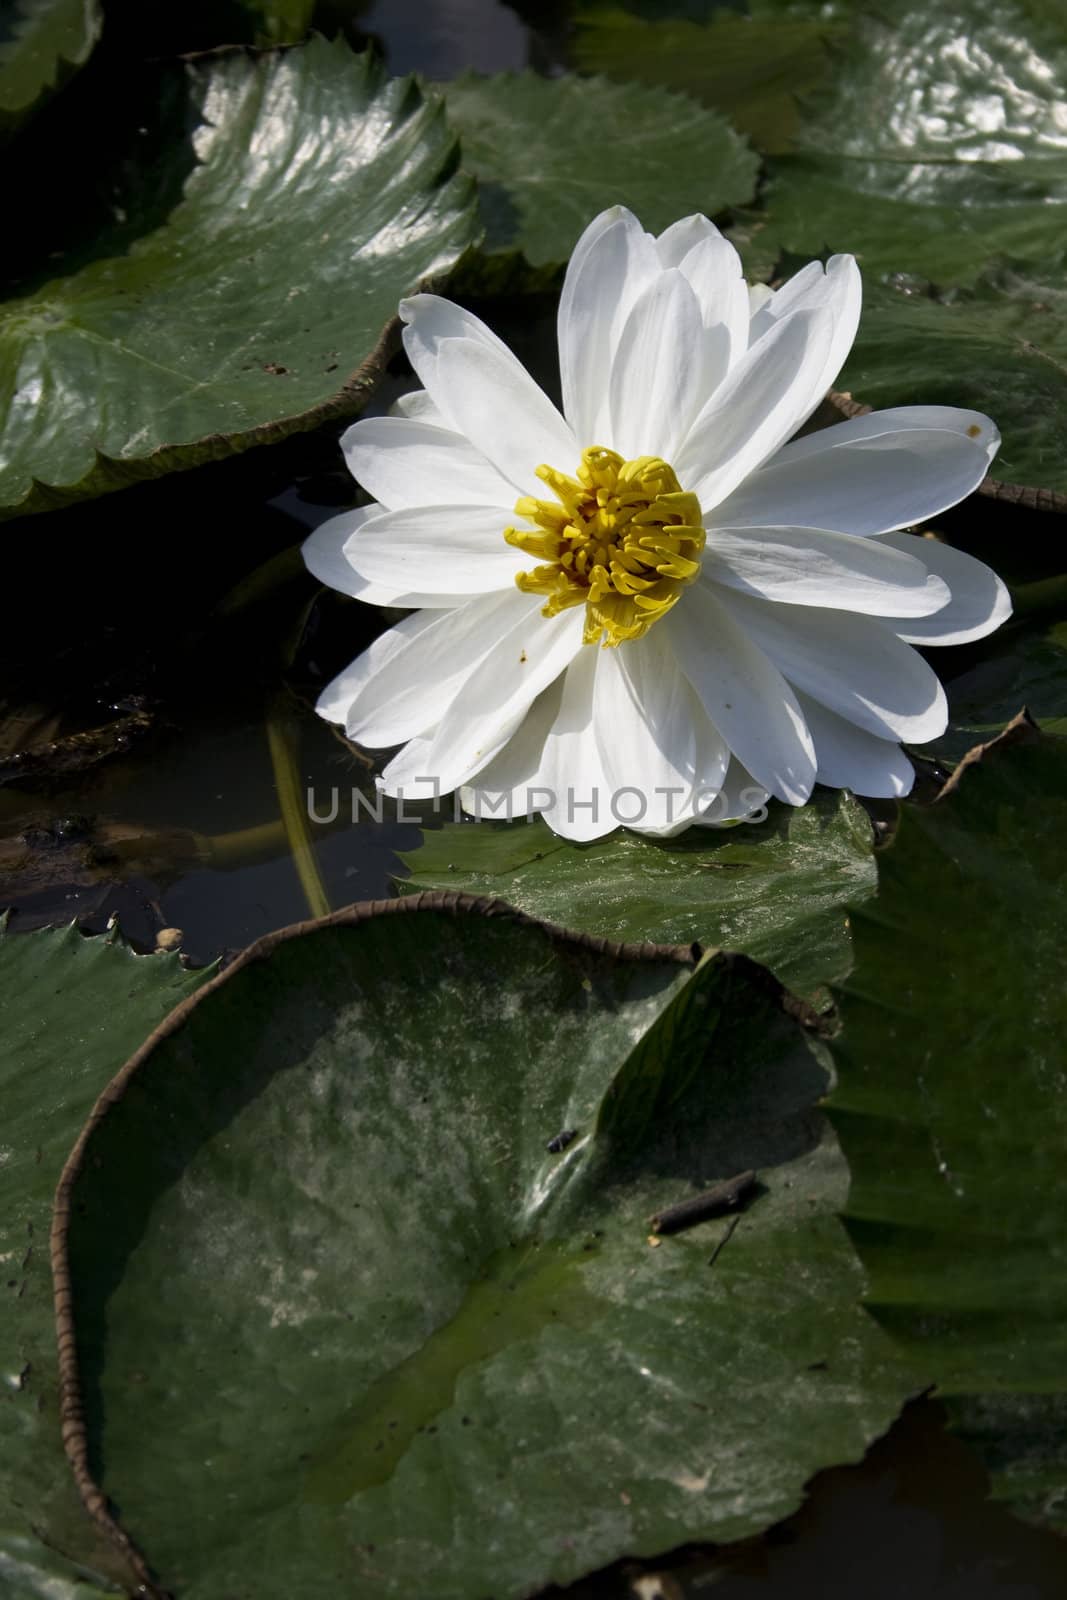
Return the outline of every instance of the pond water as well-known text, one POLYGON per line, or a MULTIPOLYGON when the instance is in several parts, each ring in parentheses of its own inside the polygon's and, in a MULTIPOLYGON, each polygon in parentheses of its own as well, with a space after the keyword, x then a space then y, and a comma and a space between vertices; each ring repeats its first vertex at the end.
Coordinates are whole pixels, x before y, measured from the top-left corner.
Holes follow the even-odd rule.
MULTIPOLYGON (((417 845, 419 829, 392 816, 350 822, 350 791, 370 792, 373 776, 310 709, 318 687, 366 644, 383 622, 358 606, 319 594, 294 554, 306 531, 352 499, 332 427, 281 446, 10 527, 4 624, 0 645, 0 872, 14 932, 74 918, 99 931, 116 915, 127 937, 150 950, 162 928, 180 928, 188 957, 201 965, 310 912, 279 814, 280 758, 299 794, 311 786, 324 805, 335 787, 343 798, 337 822, 312 828, 314 858, 331 907, 391 894, 400 851, 417 845), (57 753, 38 765, 12 762, 18 752, 53 742, 57 753)), ((763 1540, 722 1556, 689 1551, 659 1566, 623 1565, 569 1591, 588 1600, 634 1594, 643 1600, 715 1593, 723 1600, 909 1596, 909 1600, 1036 1600, 1064 1593, 1067 1553, 1060 1541, 1026 1527, 987 1500, 983 1468, 947 1431, 938 1405, 917 1401, 862 1464, 821 1475, 804 1510, 763 1540)), ((361 11, 359 25, 379 40, 391 69, 437 76, 534 64, 552 71, 566 23, 564 6, 508 8, 491 0, 379 0, 361 11), (519 19, 542 12, 539 32, 519 19)), ((546 300, 536 318, 501 303, 480 309, 552 388, 554 306, 546 300)), ((373 409, 383 410, 411 380, 399 358, 373 409)))

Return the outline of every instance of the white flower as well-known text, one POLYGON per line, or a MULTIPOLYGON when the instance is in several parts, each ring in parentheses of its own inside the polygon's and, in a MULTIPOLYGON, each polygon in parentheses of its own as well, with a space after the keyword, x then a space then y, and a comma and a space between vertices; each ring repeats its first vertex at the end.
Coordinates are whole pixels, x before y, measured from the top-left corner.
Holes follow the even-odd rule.
POLYGON ((653 835, 750 814, 770 795, 799 806, 817 781, 874 797, 906 794, 914 772, 899 743, 934 739, 946 728, 946 699, 936 675, 912 645, 954 644, 986 635, 1009 615, 1007 591, 990 569, 956 549, 900 531, 955 504, 978 486, 1000 442, 995 425, 983 414, 933 405, 886 410, 793 439, 834 381, 855 337, 862 295, 853 257, 808 264, 778 291, 745 285, 737 252, 703 216, 687 217, 653 239, 625 209, 612 208, 587 227, 570 261, 557 316, 563 415, 483 322, 448 300, 421 294, 401 304, 406 351, 425 389, 400 401, 393 416, 358 421, 342 439, 349 469, 378 503, 331 519, 304 546, 308 567, 322 582, 368 602, 414 609, 324 690, 317 710, 366 747, 404 746, 383 772, 386 792, 411 796, 460 789, 465 808, 497 815, 542 811, 552 829, 572 839, 593 839, 623 822, 653 835))

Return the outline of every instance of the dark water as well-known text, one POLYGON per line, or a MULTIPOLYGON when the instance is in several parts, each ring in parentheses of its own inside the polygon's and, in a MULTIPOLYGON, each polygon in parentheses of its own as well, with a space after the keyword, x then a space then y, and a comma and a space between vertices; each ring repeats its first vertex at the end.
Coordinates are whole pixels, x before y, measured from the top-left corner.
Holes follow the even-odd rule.
MULTIPOLYGON (((308 902, 281 826, 272 743, 292 751, 290 782, 313 788, 324 807, 336 787, 343 811, 337 824, 313 829, 315 859, 330 906, 389 894, 400 851, 418 843, 418 829, 395 820, 345 822, 352 789, 367 791, 372 775, 309 709, 319 688, 372 638, 382 620, 352 603, 318 595, 293 553, 307 530, 352 499, 333 428, 273 449, 5 528, 4 606, 0 648, 0 880, 0 903, 14 906, 13 931, 76 918, 98 931, 116 914, 127 937, 150 949, 162 927, 183 929, 185 950, 197 964, 239 948, 264 932, 309 915, 308 902), (60 742, 73 768, 42 770, 14 782, 4 760, 44 736, 60 742), (92 761, 131 717, 136 724, 125 752, 92 761)), ((626 1563, 569 1591, 588 1600, 716 1595, 719 1600, 838 1600, 1044 1600, 1066 1590, 1067 1550, 1058 1540, 1027 1528, 987 1500, 983 1468, 946 1430, 935 1402, 915 1403, 861 1465, 822 1474, 801 1513, 760 1541, 720 1556, 691 1550, 651 1567, 626 1563)), ((490 0, 378 0, 369 6, 334 5, 339 19, 376 37, 392 69, 448 78, 463 67, 556 69, 565 55, 566 6, 502 5, 490 0)), ((545 301, 536 317, 501 304, 479 308, 551 388, 554 307, 545 301)), ((384 409, 411 378, 398 360, 375 409, 384 409)))

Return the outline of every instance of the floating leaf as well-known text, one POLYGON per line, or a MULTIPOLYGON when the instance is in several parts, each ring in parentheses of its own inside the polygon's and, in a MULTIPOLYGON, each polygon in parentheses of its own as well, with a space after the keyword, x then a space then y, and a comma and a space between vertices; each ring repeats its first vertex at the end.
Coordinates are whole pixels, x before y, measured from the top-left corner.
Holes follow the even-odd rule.
POLYGON ((48 1246, 53 1192, 63 1163, 95 1099, 133 1047, 174 1005, 197 989, 209 974, 185 972, 176 955, 137 956, 115 936, 85 938, 73 927, 17 935, 0 932, 0 1102, 3 1106, 0 1152, 3 1202, 0 1206, 0 1293, 4 1309, 0 1324, 0 1368, 5 1389, 0 1452, 0 1593, 64 1600, 88 1595, 63 1554, 90 1570, 101 1587, 124 1574, 109 1543, 96 1535, 75 1493, 60 1443, 54 1324, 48 1246))
POLYGON ((902 282, 892 287, 866 285, 864 309, 858 337, 838 384, 875 409, 906 404, 949 404, 990 412, 1003 433, 1003 445, 993 465, 997 477, 1010 483, 1067 491, 1067 453, 1062 445, 1067 428, 1067 278, 1048 280, 1012 272, 955 296, 949 304, 924 292, 922 286, 902 282))
POLYGON ((1046 732, 1067 736, 1067 621, 1044 630, 1008 628, 976 665, 947 684, 951 724, 946 734, 925 749, 943 759, 958 761, 976 744, 992 739, 1019 710, 1026 707, 1046 732))
POLYGON ((473 235, 471 186, 451 171, 455 150, 439 104, 425 100, 409 80, 388 80, 372 58, 318 37, 286 53, 253 58, 243 53, 217 54, 187 68, 190 96, 201 122, 193 137, 197 162, 170 217, 133 243, 0 307, 0 378, 9 396, 0 497, 11 513, 52 506, 233 453, 359 409, 380 366, 382 339, 400 297, 452 264, 473 235))
POLYGON ((573 77, 545 78, 528 71, 484 77, 469 73, 447 85, 448 118, 461 136, 464 166, 478 178, 480 211, 489 252, 519 249, 533 266, 565 261, 581 232, 597 213, 616 203, 631 207, 648 229, 658 232, 680 217, 699 210, 711 215, 730 205, 747 203, 754 193, 758 164, 755 154, 725 120, 686 97, 655 89, 573 77))
POLYGON ((104 21, 99 0, 14 0, 0 22, 0 130, 19 124, 50 92, 61 86, 88 59, 99 36, 104 21))
POLYGON ((864 811, 850 795, 819 789, 810 805, 797 809, 771 803, 767 821, 723 830, 694 829, 665 842, 622 831, 592 845, 576 846, 552 833, 543 822, 451 824, 425 832, 421 847, 401 856, 412 876, 398 885, 403 892, 445 887, 498 896, 532 915, 598 935, 622 940, 648 937, 667 942, 697 942, 744 952, 768 967, 794 991, 816 999, 821 986, 844 977, 851 960, 845 907, 874 889, 871 825, 864 811))
POLYGON ((1067 1312, 1067 1082, 1063 1066, 1067 1015, 1062 956, 1067 934, 1067 742, 1019 725, 980 759, 966 762, 942 799, 929 808, 905 807, 894 843, 878 853, 878 897, 853 915, 857 964, 841 998, 843 1033, 835 1049, 839 1078, 831 1113, 852 1173, 847 1225, 872 1278, 870 1308, 924 1373, 935 1376, 963 1430, 981 1446, 994 1474, 995 1491, 1028 1517, 1067 1532, 1067 1456, 1062 1441, 1067 1408, 1063 1330, 1067 1312))
POLYGON ((650 20, 614 6, 598 6, 580 10, 570 54, 574 65, 586 72, 601 72, 615 80, 631 80, 684 92, 724 115, 764 153, 788 149, 800 121, 800 98, 821 88, 833 65, 827 44, 846 30, 826 15, 774 15, 764 6, 760 15, 744 16, 732 11, 716 11, 708 21, 679 17, 650 20))
POLYGON ((805 120, 796 137, 797 153, 773 162, 763 201, 767 222, 755 245, 813 257, 827 249, 853 251, 869 275, 903 271, 945 283, 972 283, 1000 259, 1040 265, 1062 249, 1067 201, 1063 107, 1067 94, 1067 34, 1061 8, 1019 0, 957 0, 937 10, 913 0, 896 8, 856 7, 853 29, 834 47, 834 72, 818 94, 804 99, 805 120))
POLYGON ((859 1271, 836 1216, 846 1179, 816 1102, 826 1079, 778 985, 745 958, 713 956, 695 970, 689 949, 607 946, 524 920, 495 903, 431 896, 361 907, 263 940, 171 1019, 121 1075, 70 1168, 56 1209, 68 1232, 56 1279, 69 1281, 88 1434, 73 1441, 81 1469, 101 1468, 103 1486, 153 1570, 188 1600, 227 1593, 279 1600, 310 1590, 344 1596, 520 1597, 628 1554, 652 1554, 693 1538, 733 1539, 758 1531, 793 1508, 819 1465, 854 1458, 889 1422, 910 1386, 875 1323, 858 1309, 859 1271), (649 1215, 743 1168, 759 1169, 759 1188, 743 1212, 650 1244, 649 1215))

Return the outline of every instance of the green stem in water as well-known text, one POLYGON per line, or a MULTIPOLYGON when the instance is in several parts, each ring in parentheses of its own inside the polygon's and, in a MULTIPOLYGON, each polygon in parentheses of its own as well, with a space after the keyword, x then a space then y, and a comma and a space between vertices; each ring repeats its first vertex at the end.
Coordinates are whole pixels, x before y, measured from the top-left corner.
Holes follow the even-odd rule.
POLYGON ((283 695, 278 695, 268 715, 266 729, 279 807, 291 853, 312 917, 326 916, 331 908, 315 855, 304 806, 298 769, 298 732, 283 695))

